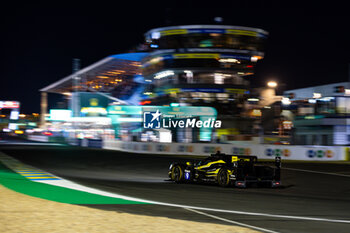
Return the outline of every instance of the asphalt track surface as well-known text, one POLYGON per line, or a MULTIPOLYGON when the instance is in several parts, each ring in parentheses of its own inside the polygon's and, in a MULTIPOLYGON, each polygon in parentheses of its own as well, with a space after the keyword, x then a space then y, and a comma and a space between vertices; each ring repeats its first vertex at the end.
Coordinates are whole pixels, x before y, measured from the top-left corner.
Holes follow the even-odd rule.
POLYGON ((23 162, 47 171, 64 178, 84 185, 119 194, 153 201, 223 210, 243 211, 239 213, 227 213, 204 210, 195 210, 196 212, 183 208, 155 205, 88 205, 89 207, 113 211, 155 216, 159 216, 203 222, 210 222, 224 224, 245 224, 265 229, 272 232, 350 232, 350 163, 304 163, 298 162, 282 163, 282 177, 283 187, 276 189, 254 187, 246 189, 224 188, 214 185, 192 184, 177 184, 167 181, 167 175, 169 164, 174 161, 181 161, 194 160, 180 156, 152 155, 145 155, 114 151, 63 146, 27 145, 11 145, 1 144, 0 151, 18 159, 23 162), (247 212, 270 214, 275 216, 247 215, 247 212), (347 220, 347 223, 329 222, 329 220, 347 220), (304 218, 319 218, 319 220, 308 220, 304 218), (302 217, 297 219, 289 218, 291 216, 302 217))

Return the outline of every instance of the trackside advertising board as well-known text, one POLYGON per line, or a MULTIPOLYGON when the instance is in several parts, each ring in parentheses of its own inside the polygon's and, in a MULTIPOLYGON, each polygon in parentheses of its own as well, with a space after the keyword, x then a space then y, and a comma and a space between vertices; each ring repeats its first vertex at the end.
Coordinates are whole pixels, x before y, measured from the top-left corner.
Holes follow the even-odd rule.
POLYGON ((348 147, 340 146, 319 146, 277 145, 270 145, 248 144, 244 145, 203 143, 161 143, 139 142, 125 142, 112 139, 104 140, 103 144, 103 148, 107 149, 127 151, 137 153, 166 154, 200 155, 208 155, 217 151, 228 154, 247 155, 255 155, 262 159, 273 159, 278 156, 285 160, 298 160, 321 161, 340 161, 347 160, 348 147))

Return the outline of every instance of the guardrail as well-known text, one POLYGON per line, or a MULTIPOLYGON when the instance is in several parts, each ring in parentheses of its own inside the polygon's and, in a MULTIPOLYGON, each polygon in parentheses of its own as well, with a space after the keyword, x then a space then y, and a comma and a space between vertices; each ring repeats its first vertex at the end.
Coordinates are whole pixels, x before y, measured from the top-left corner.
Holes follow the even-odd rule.
POLYGON ((208 155, 219 150, 223 153, 242 155, 255 155, 262 159, 271 159, 277 156, 281 156, 284 160, 298 160, 321 161, 344 161, 349 159, 349 148, 344 146, 313 146, 291 145, 279 145, 257 144, 247 144, 243 145, 223 144, 201 143, 161 143, 139 142, 127 142, 109 139, 103 141, 103 145, 102 148, 107 149, 124 151, 137 153, 160 154, 171 154, 194 155, 208 155))

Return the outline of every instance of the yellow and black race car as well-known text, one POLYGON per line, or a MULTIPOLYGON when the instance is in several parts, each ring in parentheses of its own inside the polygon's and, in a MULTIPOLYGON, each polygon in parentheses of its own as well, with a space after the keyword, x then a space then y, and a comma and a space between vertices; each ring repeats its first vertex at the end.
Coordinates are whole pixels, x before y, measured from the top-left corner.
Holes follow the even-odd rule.
POLYGON ((238 187, 244 188, 251 184, 265 184, 271 187, 276 187, 281 186, 280 176, 281 164, 281 157, 276 157, 274 162, 258 162, 257 157, 255 156, 227 155, 219 152, 206 158, 206 159, 194 162, 178 163, 173 163, 170 165, 168 174, 171 180, 177 183, 188 182, 214 182, 224 187, 231 185, 238 187))

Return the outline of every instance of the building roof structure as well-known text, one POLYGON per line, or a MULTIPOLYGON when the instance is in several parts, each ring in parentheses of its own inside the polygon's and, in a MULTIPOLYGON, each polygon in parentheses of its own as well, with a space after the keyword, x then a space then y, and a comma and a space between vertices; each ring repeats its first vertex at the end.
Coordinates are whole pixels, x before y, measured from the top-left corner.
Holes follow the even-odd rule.
POLYGON ((113 55, 109 56, 86 67, 41 89, 39 90, 42 92, 56 93, 61 94, 70 93, 75 90, 84 91, 90 91, 107 92, 113 89, 121 83, 126 81, 129 78, 141 74, 141 59, 145 57, 148 53, 143 52, 141 53, 128 53, 113 55), (77 78, 77 82, 73 82, 74 78, 77 78))

